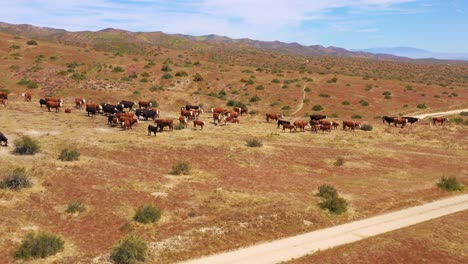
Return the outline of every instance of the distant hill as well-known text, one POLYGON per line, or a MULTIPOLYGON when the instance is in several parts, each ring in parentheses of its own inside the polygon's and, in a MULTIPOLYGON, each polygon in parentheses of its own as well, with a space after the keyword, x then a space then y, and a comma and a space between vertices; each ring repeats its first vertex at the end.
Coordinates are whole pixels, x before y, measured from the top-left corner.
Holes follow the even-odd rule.
POLYGON ((356 50, 354 51, 359 51, 371 53, 376 54, 393 54, 391 55, 406 57, 414 59, 421 59, 432 58, 436 59, 459 60, 468 60, 468 53, 439 53, 417 48, 409 47, 393 47, 391 48, 374 48, 368 49, 356 50))

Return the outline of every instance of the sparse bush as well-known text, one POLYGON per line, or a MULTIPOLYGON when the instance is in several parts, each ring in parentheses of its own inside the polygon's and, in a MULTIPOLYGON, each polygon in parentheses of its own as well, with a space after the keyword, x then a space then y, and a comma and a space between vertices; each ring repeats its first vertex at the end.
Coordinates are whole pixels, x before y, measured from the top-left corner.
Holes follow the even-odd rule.
POLYGON ((464 111, 466 112, 461 112, 460 115, 463 116, 468 116, 468 112, 464 111))
POLYGON ((357 114, 353 115, 352 114, 351 118, 356 119, 362 119, 362 116, 357 114))
POLYGON ((261 101, 261 98, 257 95, 254 96, 249 99, 250 102, 257 102, 261 101))
POLYGON ((457 117, 457 118, 450 119, 454 122, 454 123, 459 124, 463 123, 464 119, 462 118, 457 117))
POLYGON ((344 165, 345 162, 343 158, 341 157, 339 157, 334 163, 333 165, 336 166, 340 166, 344 165))
POLYGON ((254 89, 259 90, 263 90, 266 88, 262 85, 259 85, 254 89))
POLYGON ((422 103, 424 104, 418 104, 417 107, 419 109, 426 109, 427 108, 426 104, 422 103))
POLYGON ((193 81, 198 82, 200 82, 204 80, 204 79, 201 75, 200 73, 196 73, 194 76, 193 81))
POLYGON ((318 196, 327 199, 329 199, 338 196, 337 190, 332 186, 330 185, 321 185, 318 189, 317 197, 318 196))
POLYGON ((337 113, 335 112, 331 114, 330 117, 334 118, 338 118, 339 117, 337 113))
POLYGON ((169 65, 166 64, 162 66, 161 71, 167 72, 172 71, 172 70, 169 65))
POLYGON ((16 259, 30 259, 45 258, 52 255, 64 250, 64 241, 59 237, 55 235, 46 233, 40 233, 36 235, 32 233, 29 233, 18 249, 16 251, 14 255, 16 259))
POLYGON ((262 147, 263 145, 262 141, 258 139, 254 138, 253 139, 249 139, 246 141, 246 145, 249 147, 262 147))
POLYGON ((278 79, 274 79, 270 82, 275 83, 279 83, 282 82, 278 79))
POLYGON ((321 93, 320 95, 319 93, 319 96, 325 98, 329 98, 330 96, 331 95, 321 93))
POLYGON ((124 72, 124 68, 119 66, 117 66, 113 68, 112 71, 113 72, 117 73, 120 72, 124 72))
POLYGON ((392 93, 388 91, 385 91, 381 94, 385 96, 390 96, 392 93))
POLYGON ((322 209, 327 209, 332 213, 336 214, 340 214, 346 212, 347 210, 347 205, 348 205, 347 201, 343 198, 337 196, 330 199, 328 199, 319 204, 322 209))
POLYGON ((227 102, 227 106, 236 107, 245 108, 247 107, 244 103, 233 100, 230 100, 227 102))
POLYGON ((152 104, 152 107, 156 107, 155 108, 159 107, 159 105, 157 101, 155 100, 151 100, 148 102, 152 104))
POLYGON ((148 205, 143 205, 138 208, 133 218, 136 221, 145 224, 153 223, 160 219, 161 215, 161 210, 157 208, 150 204, 148 205))
POLYGON ((36 82, 38 81, 31 81, 25 86, 29 89, 35 89, 39 87, 38 83, 36 82))
POLYGON ((134 264, 138 262, 143 262, 146 258, 147 244, 135 235, 129 235, 123 239, 117 246, 113 248, 110 257, 113 262, 117 264, 134 264))
POLYGON ((404 88, 409 91, 413 90, 413 87, 410 85, 408 85, 404 88))
POLYGON ((189 162, 185 161, 180 161, 173 165, 172 169, 169 173, 169 174, 176 175, 186 175, 190 174, 191 168, 189 162))
POLYGON ((344 101, 343 100, 342 105, 350 105, 350 102, 348 101, 344 101))
POLYGON ((291 109, 292 108, 288 105, 285 106, 284 107, 283 105, 282 110, 285 110, 286 111, 291 109))
POLYGON ((4 189, 7 188, 13 190, 19 190, 23 188, 30 188, 32 185, 29 174, 26 171, 24 167, 18 167, 4 177, 2 181, 0 181, 0 188, 4 189))
POLYGON ((66 148, 68 149, 63 149, 61 153, 58 158, 59 160, 64 161, 72 161, 79 160, 80 153, 75 149, 70 149, 66 148))
POLYGON ((22 78, 21 80, 16 83, 19 85, 27 85, 31 82, 26 78, 22 78))
POLYGON ((311 92, 311 88, 309 87, 307 87, 303 90, 306 92, 311 92))
POLYGON ((438 187, 447 191, 459 191, 463 190, 463 186, 460 183, 456 177, 450 177, 448 178, 442 177, 437 184, 438 187))
POLYGON ((25 43, 28 45, 38 45, 37 41, 35 40, 30 40, 25 43))
POLYGON ((368 102, 364 100, 360 100, 360 102, 359 102, 361 106, 369 106, 369 103, 368 102))
POLYGON ((14 44, 10 46, 9 49, 11 50, 20 49, 20 46, 14 44))
POLYGON ((180 77, 184 77, 188 76, 188 73, 184 71, 178 71, 180 72, 176 72, 175 76, 180 77))
POLYGON ((327 83, 336 83, 338 79, 335 77, 332 78, 328 80, 327 79, 327 83))
POLYGON ((68 213, 73 213, 71 214, 78 212, 83 212, 85 210, 85 206, 83 202, 78 200, 72 200, 68 205, 67 209, 65 211, 68 213))
POLYGON ((373 126, 369 124, 366 124, 362 125, 360 129, 364 131, 371 131, 373 130, 373 126))
POLYGON ((185 125, 181 123, 179 123, 175 125, 174 128, 176 130, 180 130, 185 129, 185 125))
POLYGON ((159 91, 164 91, 164 89, 162 85, 154 85, 150 87, 150 91, 152 92, 159 91))
POLYGON ((21 155, 33 155, 39 152, 40 150, 40 146, 38 142, 34 139, 28 136, 22 136, 14 141, 15 147, 14 153, 21 155))
POLYGON ((169 80, 167 79, 172 79, 173 77, 170 73, 166 73, 160 78, 162 79, 169 80))
POLYGON ((314 105, 312 108, 313 111, 322 111, 324 108, 320 105, 314 105))
POLYGON ((389 95, 386 95, 385 94, 384 99, 390 99, 393 98, 389 95))

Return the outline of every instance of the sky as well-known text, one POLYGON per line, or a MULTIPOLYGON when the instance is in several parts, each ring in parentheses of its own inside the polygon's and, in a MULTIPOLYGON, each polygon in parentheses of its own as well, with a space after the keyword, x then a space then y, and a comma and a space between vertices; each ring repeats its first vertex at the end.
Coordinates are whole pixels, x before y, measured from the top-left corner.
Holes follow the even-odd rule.
POLYGON ((191 0, 59 0, 0 0, 0 21, 13 24, 23 24, 64 29, 69 31, 100 30, 106 28, 114 28, 143 32, 160 31, 173 34, 178 33, 198 36, 202 35, 215 34, 235 38, 246 38, 269 41, 297 42, 304 45, 313 45, 334 46, 349 49, 360 49, 382 47, 415 47, 437 52, 456 53, 468 53, 468 0, 462 0, 191 0))

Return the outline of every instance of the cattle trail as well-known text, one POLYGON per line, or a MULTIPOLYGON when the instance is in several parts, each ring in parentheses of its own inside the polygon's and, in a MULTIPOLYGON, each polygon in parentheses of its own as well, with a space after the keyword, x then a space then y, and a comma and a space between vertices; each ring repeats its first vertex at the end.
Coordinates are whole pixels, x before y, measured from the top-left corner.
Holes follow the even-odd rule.
POLYGON ((303 89, 303 94, 302 99, 297 110, 291 114, 293 115, 300 111, 303 108, 305 96, 306 95, 306 91, 305 90, 306 86, 304 86, 303 89))
POLYGON ((423 119, 427 117, 439 116, 448 115, 458 114, 462 112, 468 112, 468 109, 457 109, 459 110, 454 110, 442 112, 429 113, 417 115, 413 116, 417 118, 423 119))

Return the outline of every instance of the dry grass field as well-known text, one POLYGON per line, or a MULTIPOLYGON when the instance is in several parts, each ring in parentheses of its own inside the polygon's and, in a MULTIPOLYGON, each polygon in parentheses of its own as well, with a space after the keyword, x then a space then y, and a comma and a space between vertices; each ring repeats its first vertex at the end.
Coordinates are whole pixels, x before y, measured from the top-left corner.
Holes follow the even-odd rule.
MULTIPOLYGON (((447 87, 394 80, 365 80, 361 77, 336 75, 337 83, 328 82, 334 75, 284 70, 280 72, 262 71, 235 64, 219 64, 209 61, 204 53, 161 49, 159 56, 147 57, 115 54, 44 42, 36 46, 24 45, 26 39, 0 33, 0 88, 10 91, 9 103, 6 107, 0 106, 0 131, 10 139, 10 147, 0 147, 0 175, 4 175, 18 167, 25 167, 32 177, 34 187, 18 191, 0 190, 0 259, 14 263, 13 253, 25 235, 32 230, 46 230, 65 238, 65 251, 38 263, 107 263, 112 246, 128 233, 135 233, 149 243, 149 263, 168 263, 330 226, 452 195, 437 188, 436 183, 442 176, 456 176, 464 185, 468 184, 468 127, 462 123, 434 127, 426 119, 404 129, 384 125, 378 116, 430 112, 468 107, 466 83, 453 83, 447 87), (79 96, 96 103, 115 103, 120 100, 156 100, 164 118, 177 118, 180 107, 187 103, 203 104, 205 110, 220 106, 225 107, 228 99, 243 102, 258 114, 242 117, 239 124, 216 126, 210 123, 202 130, 190 128, 147 136, 147 122, 142 121, 129 130, 108 126, 104 116, 87 117, 85 111, 74 109, 73 100, 79 96), (334 114, 334 121, 348 120, 354 115, 361 115, 361 122, 373 125, 373 131, 344 131, 340 128, 329 133, 283 132, 272 123, 265 123, 265 112, 285 112, 288 120, 308 120, 307 113, 334 114), (349 212, 338 216, 324 212, 318 206, 317 187, 323 184, 332 184, 350 204, 349 212), (42 151, 34 156, 14 156, 12 141, 22 135, 28 135, 38 140, 42 151), (139 205, 149 203, 163 210, 162 217, 156 224, 144 225, 131 220, 139 205), (47 95, 64 98, 66 107, 72 108, 72 114, 55 113, 39 107, 38 99, 47 95), (63 148, 76 148, 81 155, 79 161, 63 162, 56 159, 63 148), (193 169, 189 175, 170 175, 171 167, 181 160, 188 161, 193 169), (87 208, 83 213, 71 215, 65 212, 68 202, 82 200, 87 208), (173 78, 165 81, 160 67, 169 60, 173 78), (37 81, 39 87, 30 89, 16 83, 23 78, 37 81), (255 148, 246 147, 246 140, 252 138, 262 139, 263 147, 255 148), (21 92, 32 91, 34 102, 22 102, 21 92), (211 91, 217 94, 222 90, 226 92, 225 100, 208 95, 211 91), (199 72, 205 79, 201 82, 194 82, 192 76, 199 72), (138 77, 127 82, 122 78, 137 72, 138 77), (187 71, 188 77, 174 77, 177 71, 187 71), (325 110, 317 112, 311 110, 313 105, 322 105, 325 110), (124 72, 112 72, 116 65, 124 67, 124 72), (257 102, 248 102, 254 94, 262 99, 257 102), (391 99, 384 99, 383 91, 391 91, 391 99), (306 89, 303 106, 295 115, 291 115, 301 104, 306 89), (342 166, 333 165, 338 158, 345 160, 342 166), (241 82, 242 78, 254 80, 252 85, 241 82), (146 71, 149 76, 146 83, 140 75, 146 71), (284 80, 295 80, 286 87, 282 88, 284 80), (82 80, 73 79, 83 72, 86 77, 82 80), (427 104, 427 109, 417 109, 417 104, 427 104), (366 100, 370 106, 361 106, 360 100, 366 100), (150 91, 156 85, 164 90, 150 91), (186 60, 191 60, 190 66, 183 66, 186 60), (66 66, 77 61, 77 67, 66 66), (262 84, 265 90, 255 89, 262 84), (290 106, 290 110, 281 110, 285 106, 290 106), (270 82, 277 78, 281 83, 270 82)), ((205 113, 200 119, 211 123, 210 113, 205 113)))

